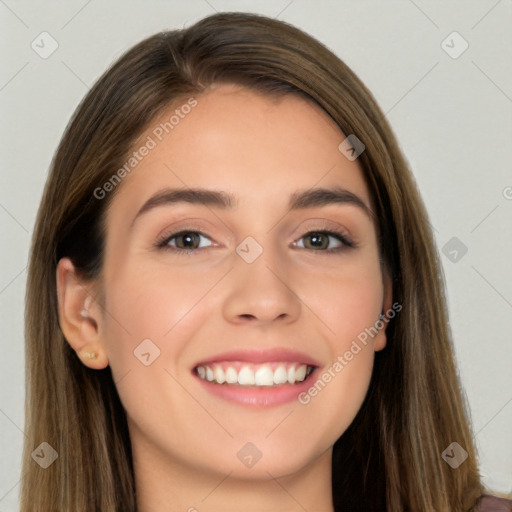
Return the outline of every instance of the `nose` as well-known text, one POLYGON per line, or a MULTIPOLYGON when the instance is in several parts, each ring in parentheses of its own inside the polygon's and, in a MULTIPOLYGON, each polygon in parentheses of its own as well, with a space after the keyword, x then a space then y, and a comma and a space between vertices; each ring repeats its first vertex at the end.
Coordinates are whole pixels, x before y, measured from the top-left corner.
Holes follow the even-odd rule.
POLYGON ((293 289, 293 270, 287 266, 282 255, 265 247, 263 253, 251 263, 247 262, 235 252, 234 259, 234 268, 229 274, 229 282, 230 290, 223 304, 223 311, 225 319, 229 322, 238 324, 250 322, 264 326, 272 324, 277 321, 284 323, 291 323, 297 320, 300 314, 302 304, 296 290, 293 289))

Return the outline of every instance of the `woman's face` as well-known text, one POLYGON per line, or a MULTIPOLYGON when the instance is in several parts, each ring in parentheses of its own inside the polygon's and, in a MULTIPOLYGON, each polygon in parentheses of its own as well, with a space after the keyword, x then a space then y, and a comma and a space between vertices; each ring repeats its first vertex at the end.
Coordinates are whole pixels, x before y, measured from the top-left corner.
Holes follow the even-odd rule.
POLYGON ((189 102, 190 108, 173 107, 150 126, 133 149, 138 152, 136 167, 122 180, 106 216, 107 234, 102 281, 105 313, 98 328, 129 424, 134 460, 149 471, 203 472, 257 479, 288 475, 329 458, 333 444, 352 422, 368 390, 375 352, 385 347, 385 330, 361 343, 361 334, 374 325, 391 301, 381 273, 375 227, 369 212, 371 200, 357 160, 351 161, 337 148, 346 137, 319 107, 292 94, 276 100, 231 84, 220 85, 189 102), (200 189, 203 195, 191 195, 191 189, 200 189), (177 118, 165 125, 177 108, 177 118), (314 193, 321 188, 334 194, 314 193), (320 379, 315 392, 307 392, 320 379), (230 204, 221 204, 230 195, 230 204))

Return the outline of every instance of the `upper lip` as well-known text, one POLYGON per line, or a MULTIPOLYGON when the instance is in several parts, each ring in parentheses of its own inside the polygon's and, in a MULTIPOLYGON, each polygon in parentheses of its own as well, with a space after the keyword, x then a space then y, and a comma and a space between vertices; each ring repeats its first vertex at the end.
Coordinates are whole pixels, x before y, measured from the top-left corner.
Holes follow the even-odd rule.
POLYGON ((201 361, 194 365, 194 369, 198 366, 211 364, 217 362, 224 362, 235 361, 246 362, 256 364, 260 364, 270 362, 293 362, 315 367, 321 366, 318 362, 307 354, 296 350, 285 348, 273 348, 271 349, 256 349, 236 350, 220 353, 201 361))

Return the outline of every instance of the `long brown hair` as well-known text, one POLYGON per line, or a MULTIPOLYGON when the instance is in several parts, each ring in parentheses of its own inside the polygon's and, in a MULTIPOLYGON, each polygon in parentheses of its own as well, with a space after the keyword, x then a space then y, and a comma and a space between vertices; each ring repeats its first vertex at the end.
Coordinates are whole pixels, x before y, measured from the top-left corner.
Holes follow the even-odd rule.
POLYGON ((456 370, 448 322, 442 268, 424 205, 387 121, 372 96, 354 73, 325 46, 293 26, 257 14, 221 13, 203 19, 187 29, 159 33, 135 45, 107 70, 79 105, 64 134, 53 161, 38 214, 31 251, 26 300, 26 426, 21 493, 22 511, 133 512, 136 508, 133 468, 126 418, 109 368, 94 371, 85 366, 67 343, 59 326, 55 270, 60 257, 69 257, 87 280, 99 277, 102 266, 105 211, 121 184, 101 201, 93 194, 121 167, 136 139, 164 109, 184 98, 200 95, 210 84, 223 81, 240 84, 269 95, 299 94, 321 106, 346 135, 353 134, 367 146, 359 158, 375 210, 382 258, 393 279, 393 300, 402 304, 402 311, 388 324, 386 349, 376 354, 374 370, 367 396, 355 420, 334 446, 332 488, 336 510, 367 511, 469 511, 483 491, 469 421, 468 410, 456 370), (44 440, 57 451, 58 457, 46 470, 37 465, 30 454, 44 440), (440 455, 454 441, 467 451, 468 459, 455 470, 440 455))

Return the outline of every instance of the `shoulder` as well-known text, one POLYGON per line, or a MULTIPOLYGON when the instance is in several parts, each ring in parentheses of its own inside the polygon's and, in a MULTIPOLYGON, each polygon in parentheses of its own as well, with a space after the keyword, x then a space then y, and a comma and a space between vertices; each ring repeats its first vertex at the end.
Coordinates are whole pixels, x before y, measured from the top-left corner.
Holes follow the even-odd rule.
POLYGON ((482 495, 478 500, 476 505, 475 512, 512 512, 512 500, 495 496, 489 495, 482 495))

